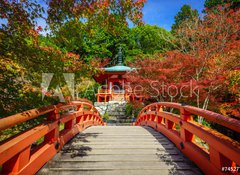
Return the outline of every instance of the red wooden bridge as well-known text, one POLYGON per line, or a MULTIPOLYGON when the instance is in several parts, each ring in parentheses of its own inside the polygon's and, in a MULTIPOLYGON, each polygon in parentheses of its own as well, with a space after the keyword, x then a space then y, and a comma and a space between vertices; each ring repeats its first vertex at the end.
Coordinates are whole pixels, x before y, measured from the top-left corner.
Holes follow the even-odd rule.
POLYGON ((190 106, 176 103, 156 103, 146 106, 139 114, 134 126, 106 126, 99 113, 91 103, 74 101, 67 105, 58 105, 35 109, 4 118, 0 119, 0 132, 39 116, 46 116, 47 120, 36 126, 12 137, 4 141, 0 146, 0 174, 21 174, 25 175, 38 174, 119 174, 209 174, 239 174, 240 156, 240 143, 216 131, 199 124, 192 119, 193 115, 201 116, 212 122, 240 133, 240 121, 210 111, 204 110, 190 106), (176 114, 166 111, 167 108, 175 108, 176 114), (43 138, 41 143, 33 144, 41 138, 43 138))

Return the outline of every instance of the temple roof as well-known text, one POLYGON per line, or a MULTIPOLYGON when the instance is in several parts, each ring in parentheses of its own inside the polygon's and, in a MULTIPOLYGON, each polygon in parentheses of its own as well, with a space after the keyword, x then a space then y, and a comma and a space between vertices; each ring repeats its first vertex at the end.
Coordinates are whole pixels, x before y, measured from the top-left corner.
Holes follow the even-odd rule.
POLYGON ((123 62, 123 58, 121 50, 121 48, 119 48, 117 64, 110 67, 106 67, 100 68, 104 71, 102 72, 98 76, 94 76, 94 78, 97 82, 102 83, 111 76, 116 75, 123 75, 127 73, 128 72, 130 72, 136 70, 135 68, 127 67, 129 66, 124 66, 123 62))
POLYGON ((134 70, 135 69, 127 66, 121 65, 117 65, 112 67, 102 68, 105 70, 103 71, 110 72, 126 72, 134 70))
POLYGON ((133 70, 136 68, 133 68, 126 66, 123 65, 122 59, 123 55, 122 57, 121 47, 119 47, 118 58, 118 64, 114 66, 110 67, 106 67, 102 69, 106 72, 128 72, 133 70))

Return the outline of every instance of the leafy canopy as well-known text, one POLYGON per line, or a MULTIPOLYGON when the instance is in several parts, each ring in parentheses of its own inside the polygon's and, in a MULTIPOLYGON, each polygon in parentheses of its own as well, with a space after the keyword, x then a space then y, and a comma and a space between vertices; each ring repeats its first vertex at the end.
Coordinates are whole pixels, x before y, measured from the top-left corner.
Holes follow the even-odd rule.
POLYGON ((240 5, 240 0, 205 0, 204 7, 209 10, 211 10, 209 9, 217 11, 218 8, 222 6, 230 4, 229 5, 229 9, 239 9, 240 5))
POLYGON ((199 15, 197 10, 192 9, 190 5, 183 5, 181 8, 181 9, 174 18, 175 18, 175 22, 172 26, 172 31, 174 31, 178 28, 180 24, 187 20, 188 21, 192 21, 196 18, 199 18, 199 15))

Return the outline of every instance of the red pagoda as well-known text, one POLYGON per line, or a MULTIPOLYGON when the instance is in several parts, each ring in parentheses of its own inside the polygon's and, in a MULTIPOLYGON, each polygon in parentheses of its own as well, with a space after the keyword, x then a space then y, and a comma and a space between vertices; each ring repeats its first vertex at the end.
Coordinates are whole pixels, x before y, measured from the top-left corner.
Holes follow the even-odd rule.
POLYGON ((99 75, 95 79, 98 83, 102 85, 97 94, 96 93, 97 98, 97 102, 121 101, 129 101, 136 100, 142 101, 142 97, 137 97, 133 95, 129 82, 127 81, 126 74, 136 69, 123 65, 122 55, 121 48, 119 48, 118 57, 118 61, 116 65, 115 66, 102 68, 103 72, 99 75))

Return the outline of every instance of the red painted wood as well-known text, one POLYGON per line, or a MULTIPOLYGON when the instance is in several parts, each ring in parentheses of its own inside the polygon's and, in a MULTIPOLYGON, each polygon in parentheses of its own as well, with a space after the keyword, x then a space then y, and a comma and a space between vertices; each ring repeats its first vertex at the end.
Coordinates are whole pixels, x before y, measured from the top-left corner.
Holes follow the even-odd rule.
MULTIPOLYGON (((229 167, 239 165, 240 163, 240 143, 231 139, 226 136, 193 121, 191 115, 194 114, 200 115, 207 119, 239 132, 240 128, 240 124, 239 121, 233 120, 219 114, 189 106, 183 106, 180 104, 163 102, 165 103, 154 103, 144 108, 140 113, 134 125, 147 125, 162 133, 172 141, 180 150, 200 167, 205 174, 224 174, 220 169, 224 166, 229 167), (208 151, 196 144, 193 139, 194 134, 195 135, 207 142, 210 148, 208 151), (170 112, 163 111, 163 107, 169 107, 179 109, 180 115, 170 113, 170 112), (177 124, 180 126, 180 133, 174 129, 174 125, 177 124)), ((30 119, 44 114, 48 114, 48 121, 25 132, 16 136, 0 145, 0 165, 3 165, 3 171, 8 174, 34 174, 49 160, 73 137, 78 133, 91 126, 96 125, 105 125, 97 110, 90 104, 83 102, 75 102, 71 104, 63 106, 56 106, 50 110, 48 107, 46 111, 36 110, 32 110, 32 113, 24 113, 13 115, 21 118, 14 120, 12 115, 9 119, 0 120, 0 124, 5 124, 7 120, 10 123, 0 128, 5 129, 16 124, 17 123, 28 120, 25 116, 25 114, 30 114, 30 119), (44 142, 31 150, 31 144, 43 136, 45 138, 44 142), (78 111, 60 116, 59 112, 62 110, 67 110, 70 108, 76 108, 78 111), (59 133, 59 123, 65 124, 65 128, 59 133), (35 112, 38 111, 38 116, 35 112)))
POLYGON ((212 129, 208 128, 193 121, 191 115, 200 115, 205 118, 235 131, 238 132, 240 131, 240 123, 239 121, 210 111, 199 109, 195 107, 187 106, 176 103, 160 102, 162 103, 154 103, 147 106, 141 110, 136 121, 133 125, 145 125, 149 126, 162 133, 166 136, 190 159, 197 164, 202 171, 206 174, 222 174, 226 173, 221 171, 222 167, 233 167, 240 164, 240 143, 212 129), (203 140, 209 145, 210 149, 206 151, 206 149, 199 145, 197 145, 193 138, 194 134, 195 135, 203 140), (174 114, 168 112, 162 111, 162 107, 167 107, 174 108, 179 110, 180 115, 174 114), (180 135, 173 127, 174 123, 180 125, 180 135), (153 120, 148 116, 153 116, 154 114, 157 119, 153 120))
MULTIPOLYGON (((0 146, 0 165, 4 167, 1 173, 10 174, 20 174, 24 175, 29 174, 34 174, 49 160, 73 137, 78 133, 91 126, 98 125, 105 125, 98 111, 91 104, 84 102, 75 102, 68 105, 62 106, 58 105, 50 108, 43 108, 31 110, 29 111, 35 112, 29 118, 35 118, 39 116, 44 114, 48 114, 48 121, 47 121, 12 138, 1 145, 0 146), (31 149, 31 145, 37 140, 43 136, 45 141, 36 147, 31 149), (73 107, 79 110, 71 113, 67 113, 62 116, 58 113, 62 110, 72 109, 73 107), (59 124, 61 123, 65 125, 64 129, 59 133, 59 124), (45 111, 41 109, 47 109, 45 111), (36 111, 42 111, 37 113, 36 111)), ((4 129, 17 123, 28 120, 22 115, 27 112, 19 114, 13 115, 21 118, 19 119, 15 117, 15 121, 12 115, 10 119, 6 118, 4 120, 0 120, 0 124, 5 124, 6 121, 11 122, 2 128, 4 129)))

